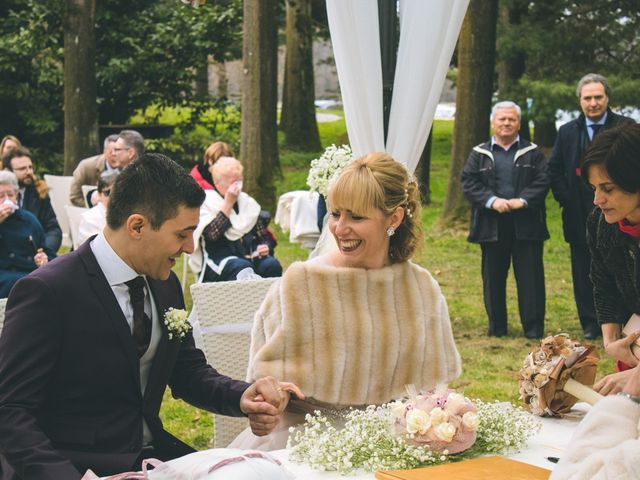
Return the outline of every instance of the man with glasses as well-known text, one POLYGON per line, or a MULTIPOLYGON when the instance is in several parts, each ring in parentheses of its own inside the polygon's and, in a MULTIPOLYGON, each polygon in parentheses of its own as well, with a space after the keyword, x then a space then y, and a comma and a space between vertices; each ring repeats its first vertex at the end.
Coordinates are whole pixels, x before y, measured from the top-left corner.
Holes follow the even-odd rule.
POLYGON ((45 231, 45 241, 43 247, 47 248, 52 252, 57 252, 62 242, 62 233, 49 197, 47 184, 35 176, 31 152, 25 147, 19 147, 9 151, 4 157, 5 167, 10 171, 14 173, 18 181, 19 189, 17 200, 18 205, 36 216, 45 231))
POLYGON ((73 205, 83 207, 85 206, 85 201, 82 190, 82 185, 97 185, 99 177, 105 172, 111 172, 118 171, 119 166, 114 151, 115 143, 118 137, 117 133, 105 137, 103 148, 103 153, 81 160, 73 173, 74 179, 71 186, 69 199, 73 205))
POLYGON ((114 145, 114 154, 120 171, 127 167, 130 163, 144 154, 144 139, 140 133, 134 130, 124 130, 120 132, 114 145))

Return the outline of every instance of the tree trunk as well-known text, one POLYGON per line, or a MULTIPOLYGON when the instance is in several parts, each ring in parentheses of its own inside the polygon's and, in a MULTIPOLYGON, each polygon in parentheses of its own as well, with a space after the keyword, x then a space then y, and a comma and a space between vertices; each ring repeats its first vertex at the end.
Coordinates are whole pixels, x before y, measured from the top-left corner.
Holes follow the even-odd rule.
MULTIPOLYGON (((525 72, 526 66, 526 52, 521 49, 514 49, 512 45, 508 53, 503 55, 498 52, 497 70, 498 74, 498 94, 500 100, 511 100, 518 104, 522 110, 520 133, 521 138, 531 140, 527 107, 527 96, 518 83, 525 72)), ((522 19, 527 15, 528 1, 524 0, 514 0, 506 4, 500 3, 499 16, 500 26, 508 41, 516 32, 520 31, 522 19)))
POLYGON ((540 147, 544 147, 548 148, 553 146, 555 142, 557 131, 554 120, 550 119, 549 121, 536 121, 534 127, 534 143, 538 144, 540 147))
POLYGON ((217 89, 217 97, 224 99, 228 99, 228 82, 226 66, 225 62, 219 62, 215 64, 215 68, 218 80, 217 89))
POLYGON ((419 160, 415 175, 418 180, 422 203, 423 205, 427 205, 431 203, 430 176, 430 168, 432 152, 432 147, 433 127, 431 127, 427 142, 419 160))
POLYGON ((286 37, 287 41, 285 61, 285 68, 280 127, 285 135, 285 142, 290 148, 306 151, 317 151, 321 149, 315 109, 315 96, 312 39, 313 28, 311 18, 311 0, 286 0, 286 37))
POLYGON ((452 156, 448 189, 441 218, 446 221, 459 220, 466 216, 469 206, 463 194, 460 181, 461 172, 473 146, 487 139, 489 134, 490 114, 495 65, 495 46, 498 0, 471 0, 461 29, 458 46, 458 78, 456 102, 456 114, 452 144, 452 156))
POLYGON ((275 205, 275 194, 274 177, 279 170, 277 135, 277 44, 278 0, 244 0, 243 32, 243 71, 242 94, 241 157, 245 168, 244 183, 248 192, 266 209, 274 211, 275 205))
POLYGON ((205 59, 204 63, 196 68, 195 81, 195 93, 198 98, 204 98, 208 97, 209 93, 208 69, 209 65, 208 59, 205 59))
POLYGON ((94 0, 66 0, 64 28, 64 175, 71 175, 80 160, 89 156, 94 155, 100 151, 98 132, 98 119, 96 97, 96 53, 95 30, 96 5, 94 0))

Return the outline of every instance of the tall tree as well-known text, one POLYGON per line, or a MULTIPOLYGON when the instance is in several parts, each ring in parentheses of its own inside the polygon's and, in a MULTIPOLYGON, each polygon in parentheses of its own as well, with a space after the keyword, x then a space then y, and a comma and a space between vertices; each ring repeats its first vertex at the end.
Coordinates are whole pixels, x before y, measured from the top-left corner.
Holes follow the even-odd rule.
POLYGON ((471 0, 460 33, 458 45, 458 75, 456 103, 456 116, 452 144, 452 155, 448 190, 441 218, 446 221, 462 219, 468 211, 469 206, 463 194, 460 182, 460 175, 470 151, 474 146, 487 138, 489 131, 491 103, 494 81, 498 0, 471 0))
POLYGON ((96 42, 95 29, 96 7, 95 0, 66 0, 64 28, 64 175, 71 175, 76 166, 81 159, 99 152, 98 121, 96 94, 96 42))
POLYGON ((243 66, 241 143, 240 156, 245 168, 245 186, 265 209, 275 210, 275 197, 274 174, 279 172, 279 165, 277 135, 277 48, 278 0, 244 0, 243 35, 243 66))
POLYGON ((286 44, 285 67, 280 128, 284 132, 287 145, 292 148, 307 151, 318 151, 321 147, 315 109, 315 95, 313 57, 313 27, 311 15, 311 0, 286 0, 286 44))

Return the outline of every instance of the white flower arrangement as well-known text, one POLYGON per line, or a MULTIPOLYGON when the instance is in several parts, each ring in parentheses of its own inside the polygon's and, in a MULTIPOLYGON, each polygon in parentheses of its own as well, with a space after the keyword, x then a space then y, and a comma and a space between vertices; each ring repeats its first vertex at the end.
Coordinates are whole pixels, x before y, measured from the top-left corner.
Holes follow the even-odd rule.
POLYGON ((188 314, 186 310, 182 309, 176 309, 172 307, 165 312, 164 319, 164 323, 167 327, 168 333, 168 338, 171 340, 174 336, 178 338, 183 338, 192 328, 192 327, 188 320, 188 314))
POLYGON ((337 147, 333 144, 326 148, 324 153, 318 158, 311 161, 310 168, 307 180, 308 185, 312 191, 315 191, 326 197, 331 180, 339 175, 346 165, 352 161, 352 152, 349 145, 344 145, 337 147))
MULTIPOLYGON (((410 469, 489 454, 506 454, 520 450, 531 436, 538 432, 541 426, 540 421, 523 410, 508 403, 487 403, 475 399, 476 413, 469 411, 461 416, 469 429, 475 429, 477 437, 472 447, 462 453, 452 454, 445 450, 438 452, 426 445, 412 442, 407 432, 399 435, 395 425, 399 409, 398 403, 394 402, 380 406, 368 406, 364 410, 354 409, 345 414, 344 427, 338 429, 331 420, 317 411, 313 415, 307 414, 305 423, 299 428, 293 429, 287 446, 290 450, 289 458, 292 462, 309 464, 314 470, 327 471, 336 471, 344 475, 357 471, 374 472, 378 470, 410 469)), ((413 414, 410 429, 418 433, 427 426, 426 412, 413 414)), ((450 437, 454 427, 443 422, 439 430, 442 437, 450 437)))

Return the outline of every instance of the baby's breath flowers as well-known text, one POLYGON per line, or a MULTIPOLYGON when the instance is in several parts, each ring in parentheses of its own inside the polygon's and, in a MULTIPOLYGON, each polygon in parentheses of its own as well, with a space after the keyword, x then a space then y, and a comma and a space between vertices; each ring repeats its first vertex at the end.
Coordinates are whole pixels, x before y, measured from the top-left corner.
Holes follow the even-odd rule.
POLYGON ((167 327, 168 333, 168 338, 171 340, 174 336, 178 338, 183 338, 192 328, 188 320, 188 313, 183 309, 176 309, 172 307, 165 312, 164 319, 164 323, 167 327))
POLYGON ((318 158, 311 161, 310 168, 307 180, 307 183, 312 191, 316 191, 326 197, 330 181, 340 173, 343 169, 352 159, 352 153, 351 149, 347 144, 337 147, 333 144, 326 148, 324 153, 318 158))
MULTIPOLYGON (((424 445, 417 445, 405 434, 399 435, 394 425, 396 416, 400 412, 399 401, 379 406, 369 406, 362 410, 355 409, 348 411, 344 419, 344 427, 340 428, 317 410, 313 415, 307 414, 305 423, 299 429, 293 429, 288 444, 289 458, 292 462, 309 464, 314 469, 324 471, 336 471, 342 474, 348 474, 356 470, 371 472, 379 470, 410 469, 478 456, 484 454, 505 454, 517 451, 526 444, 527 439, 539 431, 540 422, 522 409, 503 403, 488 403, 475 399, 476 412, 470 411, 464 414, 462 420, 469 428, 477 429, 477 441, 470 449, 458 454, 450 454, 447 450, 437 452, 424 445)), ((426 416, 418 414, 410 428, 418 434, 428 423, 426 416)), ((441 435, 447 437, 452 431, 444 421, 441 435)), ((454 397, 454 402, 461 400, 454 397)))

